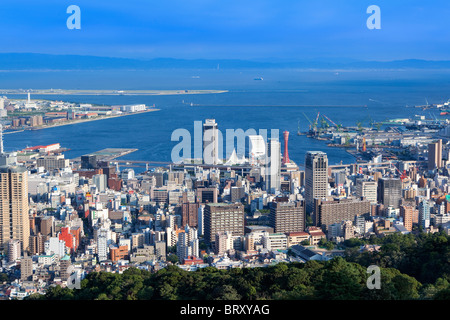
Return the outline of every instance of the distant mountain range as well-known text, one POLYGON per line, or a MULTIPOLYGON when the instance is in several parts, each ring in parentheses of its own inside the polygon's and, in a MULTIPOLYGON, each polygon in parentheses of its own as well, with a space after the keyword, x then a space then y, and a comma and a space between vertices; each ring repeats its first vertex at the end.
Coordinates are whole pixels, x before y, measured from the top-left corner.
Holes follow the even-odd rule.
POLYGON ((450 68, 450 61, 436 61, 415 59, 388 61, 328 60, 280 61, 261 61, 230 59, 177 59, 171 58, 139 59, 108 57, 89 56, 77 55, 59 55, 28 53, 0 53, 0 70, 94 70, 117 69, 215 69, 256 69, 279 68, 295 68, 334 69, 400 69, 404 68, 415 69, 443 69, 450 68))

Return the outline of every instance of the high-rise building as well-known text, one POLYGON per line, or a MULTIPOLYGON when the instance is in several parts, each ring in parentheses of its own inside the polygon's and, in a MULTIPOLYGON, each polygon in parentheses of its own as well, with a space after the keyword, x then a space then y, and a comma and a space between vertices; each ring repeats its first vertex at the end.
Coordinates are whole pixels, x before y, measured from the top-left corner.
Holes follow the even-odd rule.
POLYGON ((96 186, 99 192, 104 192, 107 188, 107 183, 108 183, 106 174, 97 174, 92 177, 93 182, 96 186))
POLYGON ((183 202, 182 206, 181 204, 182 210, 182 227, 184 227, 187 225, 191 227, 198 227, 198 212, 200 204, 198 203, 183 202))
POLYGON ((428 144, 428 168, 429 170, 438 169, 442 167, 442 140, 440 139, 432 143, 428 144))
POLYGON ((198 209, 198 235, 203 235, 204 233, 204 206, 202 205, 200 205, 198 209))
POLYGON ((207 203, 204 209, 204 236, 205 242, 210 243, 210 244, 215 242, 215 234, 219 232, 224 232, 228 231, 232 233, 233 236, 237 236, 244 235, 244 206, 241 204, 213 203, 207 203))
POLYGON ((233 249, 233 238, 231 233, 229 232, 219 232, 215 234, 215 249, 214 253, 217 255, 223 255, 229 250, 233 249))
POLYGON ((64 155, 60 154, 58 155, 46 155, 41 157, 37 159, 37 166, 40 167, 44 167, 45 170, 50 171, 57 169, 65 168, 69 167, 70 163, 69 159, 65 159, 64 155))
POLYGON ((305 159, 305 203, 306 213, 313 213, 314 209, 314 199, 317 198, 321 199, 327 196, 328 182, 328 161, 326 153, 318 151, 307 151, 305 159))
POLYGON ((217 203, 218 201, 218 189, 216 188, 198 188, 197 191, 197 202, 200 203, 217 203))
POLYGON ((376 203, 377 201, 377 182, 372 180, 361 179, 357 179, 356 182, 356 194, 358 198, 364 197, 372 203, 376 203))
POLYGON ((21 243, 21 248, 24 252, 29 249, 30 226, 28 195, 28 173, 26 167, 16 166, 4 166, 0 168, 0 247, 5 248, 9 240, 19 240, 21 243))
POLYGON ((270 212, 269 217, 270 225, 274 230, 275 233, 303 232, 305 228, 305 222, 304 205, 303 201, 298 201, 296 202, 275 202, 271 203, 270 212))
POLYGON ((233 202, 237 202, 242 200, 245 196, 245 187, 243 187, 233 186, 232 188, 231 186, 230 197, 230 201, 233 202))
POLYGON ((45 250, 45 254, 48 255, 55 254, 60 258, 64 256, 66 252, 65 241, 61 240, 57 237, 50 237, 44 244, 45 250))
POLYGON ((266 145, 264 139, 264 137, 260 135, 250 135, 248 136, 249 140, 249 152, 248 156, 249 160, 252 165, 256 164, 259 161, 264 160, 266 152, 266 145))
POLYGON ((419 203, 418 207, 419 215, 419 221, 420 225, 424 228, 428 228, 430 225, 430 206, 429 202, 425 199, 424 199, 419 203))
POLYGON ((93 169, 97 168, 97 161, 98 159, 96 155, 82 155, 81 158, 81 168, 84 169, 93 169))
POLYGON ((54 217, 52 216, 45 216, 40 219, 40 230, 43 236, 53 236, 54 226, 53 228, 54 222, 54 217))
POLYGON ((12 166, 17 165, 17 154, 16 152, 13 152, 9 153, 1 153, 0 156, 0 166, 12 166))
POLYGON ((215 165, 218 164, 219 158, 219 137, 218 126, 214 119, 206 119, 203 125, 203 162, 206 164, 211 164, 215 165))
POLYGON ((14 262, 21 257, 21 243, 19 240, 13 239, 14 240, 10 240, 7 244, 8 256, 8 262, 14 262))
POLYGON ((182 261, 190 256, 194 256, 198 257, 199 253, 199 241, 196 229, 186 226, 184 230, 178 233, 177 248, 177 255, 181 263, 182 261))
POLYGON ((70 274, 73 270, 73 266, 71 264, 70 257, 67 255, 66 255, 60 259, 60 276, 63 281, 67 281, 68 277, 69 279, 70 274))
POLYGON ((346 220, 354 221, 356 216, 366 215, 370 216, 371 206, 370 201, 363 198, 332 198, 329 197, 325 198, 315 198, 315 214, 316 220, 315 222, 316 226, 328 228, 331 224, 340 223, 346 220))
POLYGON ((403 224, 407 231, 412 231, 413 219, 414 210, 415 210, 412 206, 402 205, 400 208, 400 215, 403 220, 403 224))
POLYGON ((108 241, 106 235, 105 236, 102 232, 98 235, 97 240, 97 249, 98 261, 100 262, 108 259, 108 251, 109 253, 108 246, 108 241))
POLYGON ((45 251, 45 247, 44 245, 47 238, 47 237, 43 235, 40 233, 38 233, 38 234, 30 236, 30 254, 33 255, 37 255, 41 254, 45 251))
POLYGON ((394 209, 398 209, 400 207, 400 203, 402 196, 402 184, 401 179, 397 178, 379 178, 378 181, 378 188, 377 192, 378 202, 382 203, 386 207, 392 206, 394 209))
POLYGON ((33 274, 33 261, 31 257, 30 257, 25 253, 23 259, 22 257, 20 266, 21 276, 21 280, 25 280, 23 281, 29 280, 29 279, 33 274))
POLYGON ((266 161, 266 171, 265 176, 266 186, 266 190, 271 193, 274 194, 280 191, 281 183, 281 152, 280 148, 281 145, 277 138, 270 138, 267 144, 266 161))

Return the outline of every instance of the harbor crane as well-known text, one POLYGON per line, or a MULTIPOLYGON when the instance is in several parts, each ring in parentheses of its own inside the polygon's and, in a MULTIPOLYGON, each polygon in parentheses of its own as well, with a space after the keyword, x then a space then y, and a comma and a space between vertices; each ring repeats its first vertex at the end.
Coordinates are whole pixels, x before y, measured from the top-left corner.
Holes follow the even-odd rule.
POLYGON ((325 115, 322 116, 325 117, 331 124, 335 126, 338 132, 339 132, 339 131, 342 126, 337 124, 330 119, 330 118, 325 115))

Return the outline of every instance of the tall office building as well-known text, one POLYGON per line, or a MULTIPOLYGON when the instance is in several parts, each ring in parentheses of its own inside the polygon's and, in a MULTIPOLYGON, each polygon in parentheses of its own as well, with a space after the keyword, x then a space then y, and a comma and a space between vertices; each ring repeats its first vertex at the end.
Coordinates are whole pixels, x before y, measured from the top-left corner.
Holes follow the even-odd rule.
POLYGON ((21 242, 18 240, 10 240, 7 244, 8 258, 8 262, 14 262, 21 257, 21 242))
POLYGON ((177 255, 180 262, 189 257, 189 256, 193 256, 198 257, 199 255, 199 241, 197 231, 195 228, 191 228, 187 225, 183 231, 178 233, 177 250, 177 255))
POLYGON ((317 198, 321 199, 327 196, 328 182, 328 161, 326 153, 318 151, 307 151, 305 159, 305 203, 306 213, 313 213, 314 209, 314 199, 317 198))
POLYGON ((218 126, 214 119, 206 119, 203 125, 203 162, 206 164, 211 164, 216 165, 219 161, 219 137, 218 126))
POLYGON ((244 206, 241 204, 213 203, 207 203, 204 209, 204 236, 205 242, 210 243, 210 244, 215 242, 215 235, 219 232, 231 232, 233 236, 237 236, 244 235, 244 206))
POLYGON ((40 230, 42 234, 42 235, 51 237, 54 236, 54 217, 52 216, 42 216, 40 220, 40 230))
POLYGON ((19 240, 21 243, 21 248, 24 252, 29 249, 30 226, 28 195, 28 173, 26 167, 14 166, 4 166, 0 168, 0 247, 5 249, 9 240, 19 240))
POLYGON ((282 233, 297 232, 303 232, 305 228, 304 204, 302 200, 297 202, 275 202, 271 204, 270 212, 269 217, 270 225, 274 230, 275 233, 284 232, 282 233))
POLYGON ((217 255, 223 255, 229 250, 233 249, 233 238, 231 233, 229 232, 217 232, 215 236, 215 249, 214 253, 217 255))
POLYGON ((424 228, 428 228, 430 225, 430 206, 429 202, 425 199, 421 201, 418 206, 419 214, 419 221, 420 225, 424 228))
POLYGON ((40 157, 36 160, 37 162, 37 166, 40 167, 44 167, 44 169, 48 171, 52 171, 56 169, 66 168, 69 167, 70 163, 69 159, 65 159, 64 155, 60 154, 58 155, 47 155, 40 157))
POLYGON ((210 188, 198 188, 197 191, 197 202, 200 203, 217 203, 218 201, 218 189, 214 187, 210 188))
POLYGON ((401 179, 397 178, 379 178, 378 181, 378 188, 377 192, 378 202, 382 203, 386 207, 392 206, 393 208, 398 209, 400 206, 400 202, 402 198, 402 184, 401 179))
POLYGON ((187 225, 191 227, 198 227, 198 212, 200 205, 199 203, 192 203, 187 201, 183 196, 184 201, 183 202, 181 206, 182 210, 182 226, 184 227, 187 225))
POLYGON ((412 231, 413 221, 413 216, 415 208, 414 208, 411 206, 406 205, 402 205, 400 208, 400 215, 403 220, 403 224, 407 231, 412 231))
POLYGON ((428 168, 429 170, 438 169, 442 167, 442 140, 440 139, 432 143, 428 144, 428 168))
POLYGON ((0 166, 10 166, 17 165, 17 153, 15 152, 8 153, 2 152, 0 155, 0 166))
POLYGON ((356 194, 358 198, 364 197, 372 203, 376 203, 377 201, 377 182, 372 180, 361 179, 357 179, 356 182, 356 194))
POLYGON ((25 253, 23 259, 22 257, 20 266, 21 276, 21 280, 25 281, 30 279, 29 278, 33 275, 33 261, 31 257, 30 257, 25 253))
POLYGON ((30 246, 30 254, 33 255, 38 255, 44 253, 45 249, 45 242, 47 238, 47 237, 39 233, 37 234, 30 235, 29 248, 30 246))
POLYGON ((281 145, 277 138, 270 138, 267 144, 266 161, 266 170, 265 174, 266 188, 267 191, 274 194, 280 191, 281 183, 281 145))
POLYGON ((105 174, 95 174, 97 175, 93 175, 92 179, 99 192, 104 192, 107 188, 107 175, 105 174))
POLYGON ((265 159, 266 149, 266 145, 264 139, 264 137, 260 135, 250 135, 248 136, 249 142, 249 151, 248 156, 249 160, 252 165, 253 165, 259 162, 257 161, 263 160, 265 159))

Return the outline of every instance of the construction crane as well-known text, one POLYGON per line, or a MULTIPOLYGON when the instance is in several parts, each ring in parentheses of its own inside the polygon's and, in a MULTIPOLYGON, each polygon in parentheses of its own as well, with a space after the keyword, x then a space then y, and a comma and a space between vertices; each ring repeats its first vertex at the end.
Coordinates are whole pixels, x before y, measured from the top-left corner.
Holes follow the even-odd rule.
MULTIPOLYGON (((394 165, 394 167, 400 176, 400 178, 402 181, 407 177, 406 170, 402 170, 404 171, 402 172, 397 168, 398 167, 394 165)), ((389 166, 391 167, 392 166, 392 162, 389 162, 389 166)))
POLYGON ((327 122, 323 116, 320 118, 321 126, 321 128, 328 128, 329 126, 328 122, 327 122))
POLYGON ((315 120, 314 124, 317 126, 319 118, 320 113, 319 111, 315 120))
POLYGON ((314 131, 314 134, 317 130, 317 127, 319 115, 319 112, 316 118, 315 122, 312 122, 307 116, 303 111, 303 113, 305 117, 308 121, 310 124, 310 130, 314 131))
POLYGON ((325 117, 331 124, 335 126, 338 132, 341 130, 339 129, 343 126, 337 124, 330 119, 330 118, 325 115, 322 116, 325 117))
POLYGON ((310 124, 312 127, 313 123, 303 111, 303 114, 307 120, 310 124))
POLYGON ((336 127, 337 127, 339 126, 330 119, 330 118, 325 115, 322 116, 325 117, 330 123, 336 127))

